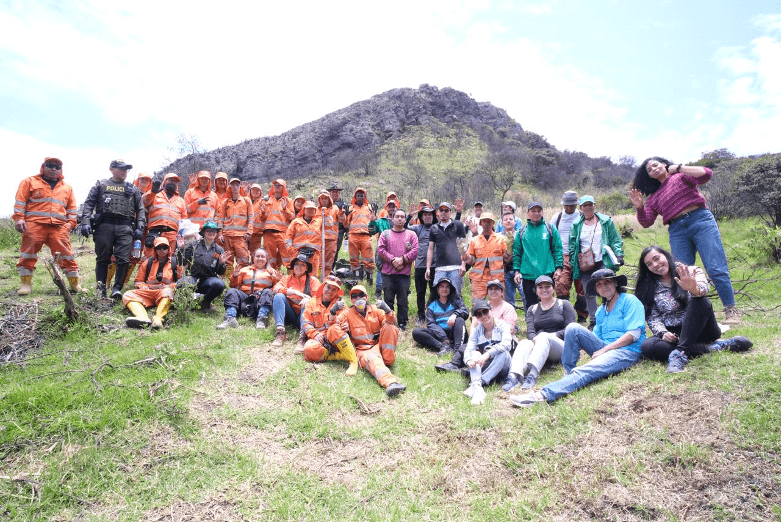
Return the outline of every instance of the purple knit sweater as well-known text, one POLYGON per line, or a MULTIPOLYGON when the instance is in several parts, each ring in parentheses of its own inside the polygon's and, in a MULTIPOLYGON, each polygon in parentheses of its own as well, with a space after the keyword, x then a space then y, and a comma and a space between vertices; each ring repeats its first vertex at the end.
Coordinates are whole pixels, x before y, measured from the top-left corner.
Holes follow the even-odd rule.
POLYGON ((412 265, 417 257, 418 249, 418 239, 416 234, 410 230, 406 229, 400 232, 390 229, 382 232, 379 239, 377 249, 377 254, 383 262, 382 273, 392 275, 410 275, 412 265), (404 257, 404 265, 400 270, 396 270, 391 263, 392 259, 396 257, 404 257))
POLYGON ((697 186, 705 183, 711 179, 712 175, 711 169, 705 167, 705 174, 699 177, 693 177, 686 174, 678 173, 670 175, 661 185, 659 189, 647 198, 642 208, 637 210, 637 220, 645 228, 651 227, 656 219, 657 215, 661 215, 665 226, 669 224, 670 220, 686 208, 692 205, 698 205, 707 209, 707 204, 704 197, 699 191, 697 186))

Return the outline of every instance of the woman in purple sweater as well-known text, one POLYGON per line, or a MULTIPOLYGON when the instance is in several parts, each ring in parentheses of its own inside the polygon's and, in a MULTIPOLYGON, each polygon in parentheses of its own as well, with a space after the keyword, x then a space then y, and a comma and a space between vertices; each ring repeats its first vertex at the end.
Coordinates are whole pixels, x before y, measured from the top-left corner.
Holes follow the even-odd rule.
POLYGON ((741 322, 739 313, 735 306, 735 300, 726 256, 717 224, 698 188, 712 177, 712 171, 704 167, 673 164, 668 160, 660 157, 652 157, 645 160, 636 171, 630 197, 636 209, 638 222, 645 228, 652 226, 658 215, 662 216, 663 224, 669 225, 669 240, 673 255, 687 265, 694 265, 696 253, 700 254, 703 264, 714 285, 725 308, 725 323, 735 325, 741 322))

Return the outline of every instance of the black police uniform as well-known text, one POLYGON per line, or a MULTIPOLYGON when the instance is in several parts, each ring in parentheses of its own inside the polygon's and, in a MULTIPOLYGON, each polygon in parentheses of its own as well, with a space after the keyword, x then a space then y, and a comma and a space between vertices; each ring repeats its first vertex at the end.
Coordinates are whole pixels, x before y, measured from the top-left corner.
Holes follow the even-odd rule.
POLYGON ((143 230, 145 222, 145 211, 140 191, 130 182, 116 182, 110 178, 96 182, 84 203, 81 223, 87 223, 86 219, 91 219, 97 261, 95 271, 99 290, 105 295, 108 266, 113 254, 117 265, 112 293, 121 292, 129 267, 130 252, 132 248, 134 231, 143 230))

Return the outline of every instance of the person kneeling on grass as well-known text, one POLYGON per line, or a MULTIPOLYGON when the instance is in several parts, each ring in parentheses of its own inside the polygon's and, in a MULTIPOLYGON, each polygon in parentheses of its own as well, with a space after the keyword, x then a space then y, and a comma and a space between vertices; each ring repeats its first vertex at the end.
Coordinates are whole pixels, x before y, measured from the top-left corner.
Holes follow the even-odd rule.
POLYGON ((385 389, 387 396, 392 397, 397 395, 407 388, 392 374, 389 368, 395 361, 399 332, 393 311, 382 301, 378 301, 376 306, 368 305, 368 294, 364 286, 357 285, 350 289, 350 298, 353 305, 339 314, 335 325, 329 329, 328 339, 337 346, 342 346, 345 340, 350 341, 354 346, 359 364, 370 372, 385 389))
POLYGON ((273 298, 271 290, 275 283, 280 280, 281 275, 271 264, 268 253, 265 249, 259 248, 254 252, 253 264, 242 268, 231 275, 230 287, 224 299, 225 313, 224 321, 215 328, 219 329, 234 328, 238 327, 237 317, 239 314, 256 320, 256 329, 265 329, 268 324, 268 315, 272 308, 273 298))
POLYGON ((302 331, 308 338, 304 347, 304 359, 310 362, 320 362, 328 360, 335 360, 348 361, 349 365, 345 375, 352 376, 357 373, 358 362, 355 348, 351 340, 336 325, 338 314, 345 309, 345 304, 341 297, 343 293, 341 280, 333 275, 328 275, 314 297, 305 304, 302 313, 302 331))
POLYGON ((510 354, 512 335, 509 325, 499 320, 494 319, 490 312, 490 306, 488 302, 478 298, 473 304, 472 313, 478 322, 477 326, 473 329, 464 355, 464 359, 469 370, 470 384, 464 394, 470 398, 473 405, 482 404, 486 398, 484 387, 496 382, 504 380, 509 372, 511 359, 510 354))
POLYGON ((596 270, 586 288, 587 294, 593 295, 597 293, 602 297, 603 303, 596 312, 596 323, 593 332, 575 323, 570 324, 565 328, 564 345, 561 359, 565 372, 564 377, 543 387, 541 391, 510 397, 510 401, 516 406, 527 407, 539 402, 551 402, 597 380, 619 372, 637 363, 642 355, 640 347, 645 338, 645 317, 643 305, 635 296, 625 293, 626 275, 617 276, 611 269, 596 270), (592 357, 590 362, 576 367, 582 349, 592 357))
POLYGON ((644 341, 640 349, 646 358, 668 362, 667 373, 674 373, 683 371, 690 358, 714 351, 727 349, 738 352, 750 349, 753 344, 748 338, 741 336, 720 340, 721 332, 710 301, 706 296, 710 288, 706 274, 699 268, 674 261, 671 253, 656 245, 648 247, 641 253, 635 294, 644 305, 648 326, 654 335, 644 341))
POLYGON ((177 267, 175 257, 170 255, 169 240, 161 236, 154 240, 153 256, 146 259, 141 265, 135 279, 134 289, 125 293, 123 297, 123 303, 134 315, 126 319, 126 326, 131 327, 141 327, 149 325, 154 329, 162 328, 162 322, 170 307, 174 294, 177 280, 181 275, 181 267, 177 267), (151 322, 145 308, 157 304, 157 310, 151 322))
POLYGON ((459 368, 463 357, 462 344, 464 340, 465 328, 465 321, 469 316, 469 312, 451 282, 449 278, 442 278, 437 284, 425 309, 425 315, 427 323, 427 328, 415 328, 412 332, 413 339, 424 347, 437 350, 437 356, 444 356, 455 352, 459 358, 459 368))
POLYGON ((539 373, 546 361, 561 361, 566 326, 575 322, 576 316, 574 309, 569 301, 555 298, 553 279, 546 275, 540 275, 535 282, 536 291, 539 302, 529 307, 526 313, 527 339, 520 341, 513 355, 510 372, 503 386, 504 392, 509 392, 523 381, 522 389, 530 389, 536 385, 539 373))

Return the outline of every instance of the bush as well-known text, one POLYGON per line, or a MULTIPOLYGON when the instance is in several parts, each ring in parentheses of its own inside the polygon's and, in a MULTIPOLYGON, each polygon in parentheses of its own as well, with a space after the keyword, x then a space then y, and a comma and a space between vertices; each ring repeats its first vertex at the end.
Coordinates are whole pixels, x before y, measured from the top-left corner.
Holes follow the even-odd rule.
POLYGON ((0 221, 0 248, 20 248, 21 242, 21 235, 14 227, 12 219, 5 219, 0 221))
POLYGON ((612 193, 598 196, 596 198, 596 208, 598 212, 612 215, 614 214, 625 213, 634 208, 628 195, 628 191, 624 192, 618 191, 613 191, 612 193))
POLYGON ((751 228, 749 232, 748 245, 761 262, 768 261, 781 263, 781 228, 775 227, 770 227, 764 224, 760 224, 751 228))

